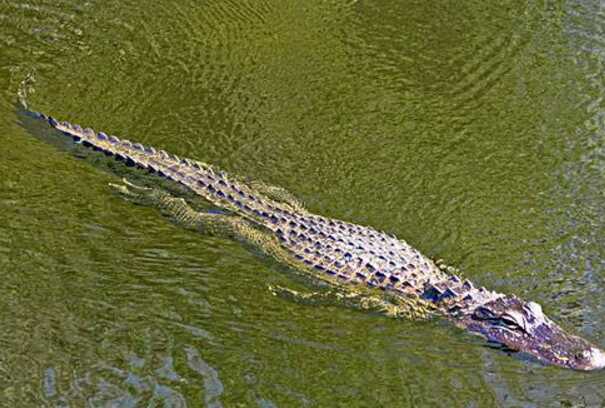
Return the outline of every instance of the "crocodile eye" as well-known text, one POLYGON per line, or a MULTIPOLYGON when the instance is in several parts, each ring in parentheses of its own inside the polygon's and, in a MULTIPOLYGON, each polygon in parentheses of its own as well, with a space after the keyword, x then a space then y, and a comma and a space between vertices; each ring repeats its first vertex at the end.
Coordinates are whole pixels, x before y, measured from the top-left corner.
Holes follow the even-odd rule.
POLYGON ((519 316, 509 314, 505 314, 500 317, 500 322, 504 324, 506 326, 511 329, 517 330, 521 330, 525 331, 524 323, 521 317, 519 316))
POLYGON ((500 319, 501 322, 510 327, 510 326, 515 327, 520 327, 518 323, 513 319, 506 316, 502 316, 500 319))

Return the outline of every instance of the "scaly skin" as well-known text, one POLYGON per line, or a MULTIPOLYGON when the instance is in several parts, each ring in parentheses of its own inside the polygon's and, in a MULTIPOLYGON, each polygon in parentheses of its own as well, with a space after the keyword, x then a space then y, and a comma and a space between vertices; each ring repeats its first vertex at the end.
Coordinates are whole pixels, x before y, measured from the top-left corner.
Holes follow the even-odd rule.
MULTIPOLYGON (((582 338, 568 334, 544 315, 540 306, 533 302, 525 302, 512 295, 506 295, 476 287, 469 281, 444 272, 432 261, 403 241, 373 229, 309 213, 290 193, 278 187, 249 183, 215 170, 209 165, 175 156, 168 153, 54 119, 32 111, 32 116, 45 120, 54 128, 86 146, 93 147, 132 165, 136 165, 182 184, 217 207, 228 210, 231 216, 195 212, 185 201, 155 190, 143 189, 129 184, 117 187, 124 195, 147 200, 184 224, 201 231, 227 234, 252 244, 294 269, 328 282, 336 288, 365 288, 366 295, 357 296, 358 291, 342 292, 341 298, 365 309, 380 309, 390 316, 419 317, 432 313, 444 316, 457 326, 511 350, 527 353, 544 363, 581 370, 591 370, 605 367, 605 353, 582 338), (379 296, 375 293, 385 293, 392 300, 379 296)), ((323 300, 321 296, 302 296, 306 300, 323 300)))

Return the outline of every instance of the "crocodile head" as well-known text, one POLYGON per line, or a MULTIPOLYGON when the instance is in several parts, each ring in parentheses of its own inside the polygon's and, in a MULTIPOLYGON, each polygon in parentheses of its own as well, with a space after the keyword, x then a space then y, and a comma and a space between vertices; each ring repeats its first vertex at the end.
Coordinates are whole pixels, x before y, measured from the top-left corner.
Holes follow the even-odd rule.
POLYGON ((579 337, 567 333, 555 323, 543 314, 542 309, 536 302, 525 302, 513 296, 506 296, 495 299, 476 308, 470 313, 461 318, 459 325, 476 334, 483 336, 490 342, 509 350, 526 353, 544 363, 580 370, 590 370, 605 368, 605 352, 579 337))

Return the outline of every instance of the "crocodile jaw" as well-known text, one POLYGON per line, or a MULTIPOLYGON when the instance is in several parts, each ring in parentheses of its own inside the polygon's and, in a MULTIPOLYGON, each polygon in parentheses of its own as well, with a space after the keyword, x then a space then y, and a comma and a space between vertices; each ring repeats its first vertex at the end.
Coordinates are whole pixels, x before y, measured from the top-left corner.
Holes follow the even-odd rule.
POLYGON ((525 302, 513 296, 505 296, 478 306, 471 313, 461 316, 455 321, 458 326, 483 337, 490 343, 501 345, 504 349, 529 355, 545 364, 569 368, 582 371, 587 371, 605 368, 605 352, 581 337, 570 334, 542 313, 541 307, 533 302, 525 302))

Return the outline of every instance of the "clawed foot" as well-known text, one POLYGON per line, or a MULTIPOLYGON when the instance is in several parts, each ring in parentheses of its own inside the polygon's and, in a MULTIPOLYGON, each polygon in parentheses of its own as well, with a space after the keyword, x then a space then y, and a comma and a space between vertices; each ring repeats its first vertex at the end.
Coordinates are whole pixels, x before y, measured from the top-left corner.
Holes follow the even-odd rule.
POLYGON ((302 301, 308 303, 310 299, 316 301, 320 295, 316 292, 302 293, 295 290, 280 286, 268 285, 268 290, 275 296, 290 300, 298 301, 302 301))

